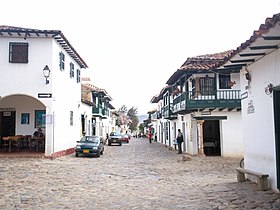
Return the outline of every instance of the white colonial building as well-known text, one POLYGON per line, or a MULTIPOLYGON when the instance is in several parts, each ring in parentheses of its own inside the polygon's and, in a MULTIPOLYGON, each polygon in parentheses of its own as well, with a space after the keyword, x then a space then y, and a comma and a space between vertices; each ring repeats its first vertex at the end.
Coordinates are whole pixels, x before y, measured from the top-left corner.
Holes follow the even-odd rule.
POLYGON ((41 30, 15 27, 5 26, 0 26, 0 116, 1 153, 5 151, 8 140, 9 142, 9 152, 13 151, 12 145, 19 140, 22 140, 21 149, 28 149, 28 142, 35 130, 39 128, 43 130, 45 137, 40 149, 45 156, 54 157, 72 152, 76 142, 81 137, 81 86, 80 79, 82 69, 87 68, 87 65, 63 34, 60 30, 41 30))
POLYGON ((209 156, 214 155, 237 157, 241 157, 243 153, 243 145, 241 131, 241 109, 239 68, 232 66, 223 66, 225 60, 229 58, 233 51, 232 50, 224 52, 204 55, 188 58, 184 64, 167 80, 167 86, 162 89, 161 93, 150 101, 158 104, 158 121, 156 129, 158 133, 158 140, 169 147, 175 147, 174 142, 176 138, 178 129, 182 131, 184 136, 184 140, 182 148, 185 153, 194 155, 201 154, 209 156))
POLYGON ((240 65, 242 68, 240 75, 241 83, 242 110, 242 118, 244 149, 244 167, 249 170, 269 175, 269 184, 272 189, 280 189, 280 100, 280 52, 279 48, 280 44, 280 14, 276 14, 271 18, 267 18, 264 24, 261 24, 258 30, 254 31, 253 35, 236 50, 235 56, 228 61, 228 64, 240 65))

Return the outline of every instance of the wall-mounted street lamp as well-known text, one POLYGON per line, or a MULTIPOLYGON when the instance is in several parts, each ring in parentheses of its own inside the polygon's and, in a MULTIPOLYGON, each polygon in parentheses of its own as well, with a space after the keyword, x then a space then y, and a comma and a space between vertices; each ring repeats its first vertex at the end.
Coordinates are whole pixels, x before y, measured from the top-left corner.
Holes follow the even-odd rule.
POLYGON ((46 84, 49 84, 49 80, 48 79, 50 75, 50 70, 48 66, 49 65, 46 65, 43 70, 43 74, 46 79, 46 84))
POLYGON ((273 89, 273 86, 270 82, 265 88, 265 92, 268 96, 269 95, 272 93, 273 89))

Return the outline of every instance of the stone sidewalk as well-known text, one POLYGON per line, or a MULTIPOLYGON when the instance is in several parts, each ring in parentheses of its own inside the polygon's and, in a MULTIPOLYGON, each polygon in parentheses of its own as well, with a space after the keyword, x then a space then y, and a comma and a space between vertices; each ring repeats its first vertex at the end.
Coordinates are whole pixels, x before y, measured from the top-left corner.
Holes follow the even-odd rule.
POLYGON ((169 150, 163 145, 159 143, 148 143, 147 139, 131 139, 130 143, 119 146, 106 146, 104 155, 99 158, 74 157, 74 154, 53 160, 33 158, 0 158, 0 209, 78 209, 169 209, 197 209, 201 210, 214 209, 280 209, 280 195, 271 190, 267 191, 258 191, 256 184, 251 182, 237 183, 235 169, 238 165, 239 159, 235 158, 211 157, 192 157, 191 161, 182 162, 182 155, 178 155, 175 150, 169 150))

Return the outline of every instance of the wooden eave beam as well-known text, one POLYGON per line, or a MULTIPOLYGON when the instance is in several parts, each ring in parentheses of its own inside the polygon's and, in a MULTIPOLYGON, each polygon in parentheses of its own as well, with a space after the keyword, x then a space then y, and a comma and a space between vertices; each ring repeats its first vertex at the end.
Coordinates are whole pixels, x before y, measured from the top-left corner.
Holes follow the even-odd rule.
POLYGON ((263 36, 261 37, 265 40, 280 40, 280 36, 263 36))
POLYGON ((245 57, 256 56, 263 56, 266 54, 264 53, 243 53, 238 55, 241 57, 245 57))
POLYGON ((277 49, 278 47, 278 45, 261 45, 259 46, 254 46, 248 47, 252 50, 258 50, 273 49, 277 49))
POLYGON ((255 62, 255 59, 242 59, 238 60, 230 60, 231 63, 244 63, 255 62))
POLYGON ((230 68, 237 67, 243 68, 242 67, 247 65, 244 63, 242 64, 234 64, 224 65, 225 68, 230 67, 230 68))

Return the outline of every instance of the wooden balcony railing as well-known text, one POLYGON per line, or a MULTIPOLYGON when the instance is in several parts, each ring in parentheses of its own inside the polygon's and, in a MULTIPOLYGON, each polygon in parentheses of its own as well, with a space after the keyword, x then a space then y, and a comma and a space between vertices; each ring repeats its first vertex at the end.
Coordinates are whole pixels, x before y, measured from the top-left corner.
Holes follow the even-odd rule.
POLYGON ((182 93, 175 98, 173 100, 173 112, 175 113, 181 111, 185 111, 194 109, 211 108, 241 108, 241 103, 240 90, 220 90, 212 91, 214 90, 210 91, 189 91, 185 93, 182 93))

